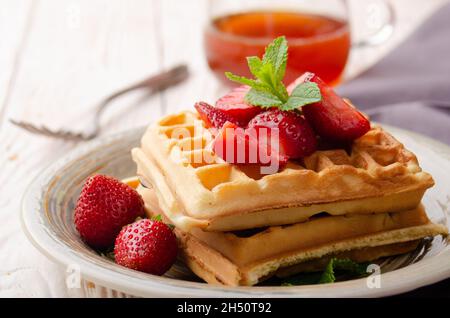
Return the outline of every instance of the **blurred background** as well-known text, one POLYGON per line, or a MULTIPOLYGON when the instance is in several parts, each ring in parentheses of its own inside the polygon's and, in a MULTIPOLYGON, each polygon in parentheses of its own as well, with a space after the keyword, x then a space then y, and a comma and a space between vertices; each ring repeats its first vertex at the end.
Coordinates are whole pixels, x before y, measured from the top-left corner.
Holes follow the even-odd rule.
MULTIPOLYGON (((222 10, 223 2, 234 2, 242 11, 245 1, 169 0, 136 0, 132 1, 70 0, 59 1, 55 0, 2 0, 0 10, 0 61, 1 65, 0 86, 1 130, 9 128, 7 118, 26 119, 38 123, 44 123, 53 129, 65 124, 80 130, 93 105, 106 95, 135 81, 179 63, 187 63, 192 74, 185 83, 149 100, 145 98, 146 92, 132 93, 117 101, 118 105, 110 108, 103 118, 106 133, 145 124, 150 120, 159 117, 166 108, 177 109, 189 108, 196 101, 201 99, 212 102, 221 92, 221 87, 209 70, 203 44, 204 31, 214 14, 227 14, 227 8, 222 10), (128 116, 123 116, 125 108, 128 116)), ((345 70, 346 79, 354 76, 374 63, 411 33, 413 29, 443 4, 446 0, 390 0, 396 15, 395 30, 391 37, 377 46, 352 49, 345 70)), ((386 12, 380 1, 371 0, 361 1, 347 1, 349 8, 346 18, 350 23, 353 42, 360 41, 377 30, 385 21, 386 12)), ((307 1, 304 7, 316 9, 316 2, 330 9, 324 13, 332 16, 342 14, 341 1, 326 1, 307 1)), ((287 1, 293 7, 296 1, 287 1)))
POLYGON ((65 128, 80 131, 87 128, 94 105, 105 96, 134 82, 181 63, 188 64, 190 75, 186 81, 161 93, 150 96, 146 90, 134 91, 115 101, 102 116, 102 134, 114 133, 144 125, 166 113, 189 108, 197 101, 202 100, 212 103, 228 88, 220 79, 222 71, 229 68, 239 73, 239 63, 234 59, 262 49, 265 39, 278 32, 293 32, 289 38, 293 45, 289 54, 297 54, 310 64, 291 65, 292 77, 304 68, 332 61, 333 72, 321 74, 333 85, 345 83, 366 70, 393 50, 434 13, 439 11, 448 0, 372 0, 276 1, 192 0, 0 0, 0 182, 2 190, 0 197, 0 224, 4 225, 0 233, 0 295, 34 294, 39 295, 64 295, 63 286, 42 290, 17 290, 17 286, 28 277, 45 280, 44 272, 52 271, 53 265, 32 249, 21 233, 17 216, 20 206, 20 199, 26 186, 39 171, 78 144, 27 133, 11 124, 9 119, 25 120, 54 129, 65 128), (290 13, 298 9, 304 16, 258 17, 235 17, 244 11, 273 10, 275 2, 278 7, 282 2, 290 13), (320 40, 313 43, 295 39, 297 31, 320 40), (308 50, 325 53, 308 57, 308 50), (222 60, 231 61, 230 65, 220 65, 222 60))

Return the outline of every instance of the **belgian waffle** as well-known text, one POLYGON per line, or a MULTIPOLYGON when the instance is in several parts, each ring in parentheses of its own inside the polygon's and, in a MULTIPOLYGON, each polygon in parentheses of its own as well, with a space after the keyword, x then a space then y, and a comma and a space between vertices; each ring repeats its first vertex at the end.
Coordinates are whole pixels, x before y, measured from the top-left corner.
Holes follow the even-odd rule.
MULTIPOLYGON (((287 226, 275 226, 251 231, 225 232, 208 232, 197 228, 188 233, 176 228, 175 232, 181 244, 181 252, 185 262, 195 273, 209 283, 229 285, 253 285, 275 274, 286 275, 302 271, 319 269, 331 256, 348 257, 358 262, 369 261, 382 257, 404 253, 414 249, 421 238, 442 234, 446 236, 447 230, 444 226, 430 223, 422 206, 409 211, 347 216, 317 216, 308 221, 287 226)), ((154 214, 163 213, 158 205, 154 190, 140 187, 137 189, 144 198, 148 212, 154 214)))
POLYGON ((277 173, 269 175, 261 175, 256 167, 232 165, 225 162, 209 149, 214 134, 206 129, 196 113, 187 111, 167 116, 148 129, 142 139, 140 148, 133 149, 132 154, 143 182, 154 186, 160 206, 171 222, 184 232, 196 227, 212 231, 227 231, 302 222, 321 212, 325 211, 331 215, 343 215, 392 212, 414 209, 420 202, 425 190, 433 185, 433 178, 419 167, 416 157, 394 138, 380 127, 374 127, 366 134, 354 142, 349 153, 342 149, 319 151, 299 162, 290 161, 287 166, 277 173))

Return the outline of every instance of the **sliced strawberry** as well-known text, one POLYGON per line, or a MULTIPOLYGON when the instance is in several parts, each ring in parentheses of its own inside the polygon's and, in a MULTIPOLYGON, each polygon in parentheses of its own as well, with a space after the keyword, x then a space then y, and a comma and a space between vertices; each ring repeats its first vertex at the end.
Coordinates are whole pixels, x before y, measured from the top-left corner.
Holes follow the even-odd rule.
POLYGON ((277 166, 276 170, 287 162, 288 158, 287 156, 279 152, 276 147, 271 148, 270 138, 259 138, 260 134, 258 130, 256 129, 245 130, 230 122, 228 122, 223 125, 222 129, 215 140, 213 148, 215 153, 220 157, 226 161, 233 164, 254 164, 268 166, 277 166))
POLYGON ((322 97, 322 101, 315 103, 306 105, 302 107, 302 111, 305 117, 319 135, 324 138, 335 141, 344 142, 351 141, 360 137, 370 130, 370 123, 360 112, 345 101, 335 93, 333 89, 322 81, 319 77, 312 73, 305 73, 294 82, 288 86, 288 92, 291 92, 299 83, 306 82, 313 82, 317 84, 320 90, 322 97))
POLYGON ((251 162, 248 156, 248 152, 254 151, 255 144, 249 144, 249 141, 245 134, 245 130, 230 122, 228 122, 223 125, 222 129, 214 140, 214 144, 213 148, 215 153, 220 157, 226 161, 230 163, 236 164, 241 163, 243 164, 251 162))
POLYGON ((301 158, 311 154, 317 149, 317 140, 314 131, 305 119, 297 113, 293 111, 283 111, 276 109, 271 109, 258 115, 251 120, 248 127, 265 127, 278 130, 279 136, 279 143, 281 151, 291 158, 301 158))
POLYGON ((216 108, 223 110, 227 114, 238 120, 243 123, 248 123, 252 118, 264 110, 259 107, 251 105, 245 102, 244 98, 246 94, 250 89, 250 87, 244 85, 236 88, 226 95, 220 98, 216 103, 216 108))
POLYGON ((207 128, 214 127, 219 129, 223 126, 225 122, 229 121, 241 127, 245 127, 247 124, 247 122, 242 122, 234 117, 228 114, 222 110, 214 107, 205 102, 197 102, 194 106, 198 112, 202 120, 204 121, 207 128))

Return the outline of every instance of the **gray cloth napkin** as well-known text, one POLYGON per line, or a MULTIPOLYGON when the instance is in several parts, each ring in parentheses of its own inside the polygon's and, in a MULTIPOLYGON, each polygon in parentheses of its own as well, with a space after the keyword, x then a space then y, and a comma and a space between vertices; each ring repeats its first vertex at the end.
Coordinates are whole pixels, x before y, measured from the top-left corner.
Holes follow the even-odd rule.
POLYGON ((370 115, 372 120, 397 126, 424 134, 444 142, 450 145, 450 4, 447 4, 420 26, 413 34, 391 53, 371 68, 356 78, 338 87, 337 91, 343 96, 350 98, 355 105, 370 115))

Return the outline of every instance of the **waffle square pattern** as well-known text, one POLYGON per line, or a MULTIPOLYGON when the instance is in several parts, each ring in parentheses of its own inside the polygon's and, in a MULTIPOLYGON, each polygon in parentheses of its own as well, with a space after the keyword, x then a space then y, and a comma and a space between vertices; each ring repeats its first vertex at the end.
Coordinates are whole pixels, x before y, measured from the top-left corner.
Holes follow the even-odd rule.
POLYGON ((358 262, 372 262, 384 257, 406 253, 416 249, 423 238, 449 234, 447 228, 429 221, 421 200, 426 190, 434 185, 431 175, 421 170, 415 155, 380 127, 374 127, 366 134, 353 142, 350 149, 319 150, 300 161, 289 161, 285 167, 273 174, 262 174, 260 167, 249 165, 235 165, 227 163, 213 152, 214 131, 206 129, 196 113, 187 111, 165 117, 147 129, 141 141, 141 147, 131 150, 141 184, 136 188, 144 200, 148 216, 161 215, 165 221, 174 224, 182 260, 195 274, 210 284, 234 286, 250 286, 258 284, 273 276, 284 277, 301 272, 322 270, 331 257, 346 257, 358 262))
POLYGON ((197 227, 217 231, 237 230, 263 226, 289 224, 304 221, 314 215, 325 211, 331 215, 391 212, 413 209, 419 204, 426 189, 434 185, 432 177, 427 173, 422 171, 414 154, 405 149, 403 145, 380 127, 375 127, 354 142, 349 152, 343 149, 317 151, 302 162, 291 161, 278 173, 266 175, 260 174, 260 167, 228 164, 211 151, 212 134, 204 125, 196 113, 186 111, 177 114, 169 115, 150 127, 143 136, 140 148, 133 149, 132 153, 138 168, 138 174, 144 182, 153 185, 166 213, 176 226, 182 228, 197 227))

